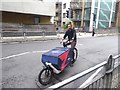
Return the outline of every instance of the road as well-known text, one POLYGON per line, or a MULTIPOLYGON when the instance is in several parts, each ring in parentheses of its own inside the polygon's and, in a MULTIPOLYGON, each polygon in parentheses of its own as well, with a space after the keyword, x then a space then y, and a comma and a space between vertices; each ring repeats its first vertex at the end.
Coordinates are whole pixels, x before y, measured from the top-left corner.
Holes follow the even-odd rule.
MULTIPOLYGON (((15 43, 3 44, 2 47, 2 58, 0 59, 2 62, 2 84, 3 88, 38 88, 38 86, 36 84, 37 77, 40 71, 43 67, 43 65, 40 60, 41 58, 42 53, 46 52, 47 51, 56 47, 60 47, 63 45, 59 44, 59 40, 49 40, 47 41, 35 41, 20 43, 15 43)), ((118 54, 118 37, 116 36, 108 36, 104 37, 98 37, 82 38, 77 40, 77 46, 76 46, 79 52, 79 55, 77 61, 74 65, 73 67, 69 67, 65 69, 66 70, 59 75, 58 75, 60 80, 64 80, 72 76, 98 64, 106 60, 111 53, 113 56, 118 54)))

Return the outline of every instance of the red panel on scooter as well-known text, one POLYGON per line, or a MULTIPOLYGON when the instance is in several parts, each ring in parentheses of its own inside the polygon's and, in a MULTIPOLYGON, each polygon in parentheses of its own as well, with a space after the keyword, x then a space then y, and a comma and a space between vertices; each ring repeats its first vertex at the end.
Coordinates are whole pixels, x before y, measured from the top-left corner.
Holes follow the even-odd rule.
POLYGON ((61 70, 65 70, 64 69, 68 64, 67 60, 69 52, 69 51, 66 52, 59 56, 60 60, 64 61, 62 63, 61 70))

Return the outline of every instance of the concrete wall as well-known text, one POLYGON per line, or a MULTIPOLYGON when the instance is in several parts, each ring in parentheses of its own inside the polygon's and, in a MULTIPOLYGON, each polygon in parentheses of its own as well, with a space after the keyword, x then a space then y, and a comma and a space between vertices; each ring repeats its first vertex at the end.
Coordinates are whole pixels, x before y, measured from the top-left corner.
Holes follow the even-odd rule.
POLYGON ((2 4, 2 7, 0 7, 0 10, 4 11, 17 12, 21 13, 34 14, 43 15, 50 16, 54 16, 55 14, 55 4, 54 0, 1 0, 2 4))
MULTIPOLYGON (((35 20, 34 22, 35 18, 36 15, 28 14, 17 13, 7 12, 2 12, 2 22, 5 23, 13 23, 26 24, 35 24, 35 20)), ((40 16, 37 15, 37 17, 41 18, 40 19, 40 23, 38 24, 50 24, 50 21, 51 17, 49 16, 44 16, 38 15, 40 16)))

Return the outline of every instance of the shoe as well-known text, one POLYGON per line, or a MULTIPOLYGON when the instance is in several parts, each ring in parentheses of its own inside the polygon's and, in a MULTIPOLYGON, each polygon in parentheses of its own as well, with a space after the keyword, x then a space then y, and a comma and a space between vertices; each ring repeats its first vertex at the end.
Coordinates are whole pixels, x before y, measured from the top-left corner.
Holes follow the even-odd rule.
POLYGON ((73 64, 71 62, 70 67, 73 67, 73 64))
POLYGON ((73 59, 72 64, 74 64, 75 60, 74 61, 73 59))

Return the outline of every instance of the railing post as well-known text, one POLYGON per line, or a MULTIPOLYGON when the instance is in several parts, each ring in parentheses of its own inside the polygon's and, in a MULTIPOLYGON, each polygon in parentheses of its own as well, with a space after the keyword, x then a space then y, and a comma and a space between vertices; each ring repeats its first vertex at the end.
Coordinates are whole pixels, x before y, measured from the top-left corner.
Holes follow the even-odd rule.
POLYGON ((26 34, 27 33, 23 32, 24 39, 26 42, 26 34))
POLYGON ((2 32, 3 30, 1 22, 0 24, 0 29, 1 27, 0 34, 0 39, 2 43, 3 37, 3 33, 2 32))
POLYGON ((42 32, 43 36, 43 40, 45 40, 45 32, 44 28, 42 32))
POLYGON ((59 28, 56 28, 57 38, 60 39, 60 32, 59 28))
POLYGON ((2 30, 0 33, 0 39, 2 42, 2 30))
POLYGON ((22 25, 22 30, 23 28, 22 32, 23 30, 23 40, 26 41, 27 39, 26 34, 27 28, 26 27, 22 25))
POLYGON ((106 67, 106 76, 105 80, 106 80, 105 88, 111 88, 112 82, 112 74, 114 66, 114 61, 112 55, 110 55, 107 62, 106 67))

